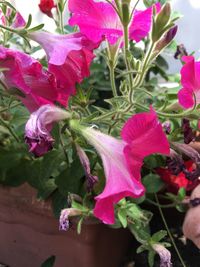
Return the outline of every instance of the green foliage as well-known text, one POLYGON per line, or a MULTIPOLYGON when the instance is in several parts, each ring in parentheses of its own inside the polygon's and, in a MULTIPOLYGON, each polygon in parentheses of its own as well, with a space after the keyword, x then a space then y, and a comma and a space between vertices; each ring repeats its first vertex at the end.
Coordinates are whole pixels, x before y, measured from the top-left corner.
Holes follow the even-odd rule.
POLYGON ((52 256, 48 258, 41 266, 42 267, 53 267, 55 262, 56 258, 55 256, 52 256))
POLYGON ((164 185, 164 184, 159 175, 151 173, 149 174, 144 177, 143 176, 142 182, 146 189, 146 192, 149 193, 156 193, 162 189, 164 185))
POLYGON ((82 166, 78 157, 76 157, 73 161, 70 166, 67 167, 56 177, 55 182, 58 187, 59 190, 63 196, 65 196, 69 194, 67 193, 72 193, 81 194, 81 191, 83 182, 82 178, 84 177, 84 171, 82 166))

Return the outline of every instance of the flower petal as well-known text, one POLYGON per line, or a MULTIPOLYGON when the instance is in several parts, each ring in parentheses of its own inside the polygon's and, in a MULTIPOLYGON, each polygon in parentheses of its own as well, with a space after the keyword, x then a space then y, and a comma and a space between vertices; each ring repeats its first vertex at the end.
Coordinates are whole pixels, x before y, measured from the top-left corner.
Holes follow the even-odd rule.
POLYGON ((179 90, 178 95, 179 104, 185 108, 185 109, 192 108, 194 105, 194 97, 192 89, 186 88, 181 88, 183 89, 179 90))
POLYGON ((99 44, 94 43, 86 38, 85 36, 80 33, 77 33, 65 35, 58 35, 52 34, 45 32, 37 32, 29 34, 30 38, 39 43, 44 49, 47 55, 48 59, 48 70, 55 75, 57 81, 57 85, 59 96, 58 100, 62 105, 66 106, 69 96, 76 93, 75 87, 76 83, 81 83, 85 77, 88 77, 90 73, 89 69, 92 61, 94 57, 93 50, 98 47, 99 44))
POLYGON ((69 9, 72 14, 72 16, 69 21, 70 26, 78 25, 82 33, 86 35, 89 39, 95 42, 101 42, 104 36, 111 44, 115 44, 119 38, 123 35, 122 27, 121 23, 117 14, 113 8, 109 3, 101 2, 95 2, 92 0, 69 0, 69 9))
POLYGON ((155 111, 151 108, 150 112, 146 112, 134 115, 126 122, 123 128, 121 133, 122 139, 128 143, 124 150, 125 156, 130 170, 136 179, 140 179, 140 171, 142 164, 143 160, 145 157, 155 153, 161 153, 159 154, 169 155, 170 151, 168 141, 164 132, 163 131, 162 126, 159 122, 155 111))
POLYGON ((20 90, 24 96, 23 97, 19 97, 24 103, 30 111, 34 111, 35 108, 39 108, 40 104, 49 103, 53 103, 57 98, 58 94, 56 85, 56 81, 54 75, 43 69, 41 64, 37 61, 28 55, 19 51, 10 49, 0 46, 0 67, 6 69, 3 73, 6 83, 10 89, 14 88, 20 90))

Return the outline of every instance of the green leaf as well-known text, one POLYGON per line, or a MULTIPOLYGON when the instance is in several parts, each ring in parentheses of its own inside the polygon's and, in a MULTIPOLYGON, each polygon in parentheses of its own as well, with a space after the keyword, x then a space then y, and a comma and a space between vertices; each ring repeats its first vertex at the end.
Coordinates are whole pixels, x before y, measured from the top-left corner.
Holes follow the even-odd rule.
POLYGON ((161 230, 159 231, 154 234, 153 233, 152 240, 157 243, 161 240, 167 235, 167 231, 163 230, 161 230))
POLYGON ((53 267, 55 262, 56 258, 55 256, 52 256, 46 260, 41 266, 42 267, 53 267))
POLYGON ((150 267, 153 267, 154 263, 154 259, 156 254, 153 250, 150 250, 148 254, 148 262, 150 267))
POLYGON ((53 212, 55 217, 58 218, 60 217, 60 214, 61 210, 67 207, 67 199, 66 195, 65 197, 61 194, 60 193, 57 189, 52 195, 51 197, 52 203, 53 212))
POLYGON ((142 218, 143 214, 142 210, 135 204, 133 203, 131 204, 129 204, 128 207, 127 213, 129 217, 133 218, 134 220, 138 220, 142 218))
POLYGON ((186 195, 186 191, 184 187, 183 187, 179 189, 178 194, 177 196, 179 201, 183 201, 186 195))
POLYGON ((0 182, 4 185, 16 187, 19 186, 25 182, 27 178, 27 173, 26 169, 27 169, 29 165, 29 161, 25 159, 23 159, 18 163, 17 167, 15 166, 14 166, 10 168, 6 171, 4 170, 0 171, 0 182), (4 175, 2 175, 2 171, 4 171, 4 175))
POLYGON ((146 189, 147 193, 157 193, 164 185, 163 181, 161 180, 159 175, 155 174, 154 174, 150 173, 152 174, 146 175, 147 176, 143 177, 142 182, 146 189))
POLYGON ((77 225, 77 233, 80 234, 81 234, 82 222, 83 224, 84 217, 82 217, 79 221, 77 225))
POLYGON ((151 236, 150 237, 150 232, 148 228, 149 227, 144 227, 138 222, 133 223, 135 224, 130 224, 128 225, 129 229, 136 239, 136 240, 142 244, 145 243, 150 240, 151 236))
POLYGON ((144 251, 149 249, 148 248, 146 245, 142 245, 138 247, 136 251, 137 254, 144 252, 144 251))
POLYGON ((122 209, 120 209, 117 214, 118 217, 123 227, 126 228, 128 223, 127 222, 126 214, 126 210, 122 209))
POLYGON ((58 177, 57 176, 55 182, 58 186, 60 193, 67 197, 68 193, 75 193, 79 195, 82 184, 81 178, 85 177, 84 176, 84 171, 79 159, 77 158, 75 158, 73 162, 69 167, 62 171, 58 177))

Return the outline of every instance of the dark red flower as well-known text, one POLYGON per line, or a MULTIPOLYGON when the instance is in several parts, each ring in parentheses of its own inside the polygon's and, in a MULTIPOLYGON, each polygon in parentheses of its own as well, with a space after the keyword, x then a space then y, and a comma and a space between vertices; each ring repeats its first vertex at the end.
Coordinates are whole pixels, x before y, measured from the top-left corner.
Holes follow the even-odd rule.
MULTIPOLYGON (((183 172, 181 172, 177 175, 172 174, 172 172, 168 169, 170 168, 158 168, 156 171, 160 176, 162 180, 166 183, 168 190, 172 192, 177 193, 180 188, 183 187, 187 190, 185 191, 190 191, 193 189, 199 184, 199 180, 194 181, 190 181, 188 180, 183 172)), ((194 171, 196 169, 196 165, 193 161, 189 160, 184 162, 185 168, 190 172, 194 171)))
POLYGON ((55 2, 54 4, 54 0, 40 0, 40 2, 39 7, 42 12, 50 17, 52 17, 52 9, 56 7, 55 2))

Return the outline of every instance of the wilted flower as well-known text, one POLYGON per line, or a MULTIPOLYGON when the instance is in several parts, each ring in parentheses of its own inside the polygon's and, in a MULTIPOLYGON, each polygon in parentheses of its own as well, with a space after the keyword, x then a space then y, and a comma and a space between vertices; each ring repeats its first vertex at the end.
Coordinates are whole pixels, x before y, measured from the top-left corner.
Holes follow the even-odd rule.
POLYGON ((169 250, 167 248, 160 244, 153 244, 152 246, 156 253, 159 255, 160 259, 160 267, 170 267, 172 266, 171 259, 171 254, 169 250))
POLYGON ((6 69, 2 71, 6 83, 11 93, 15 92, 18 97, 31 112, 35 111, 41 106, 49 103, 53 103, 58 99, 58 94, 54 75, 43 69, 42 65, 36 60, 30 56, 26 54, 19 51, 10 49, 0 46, 0 68, 6 69))
POLYGON ((52 17, 52 9, 56 7, 55 2, 54 4, 54 0, 40 0, 40 1, 39 5, 38 5, 41 11, 42 12, 50 17, 52 17))
POLYGON ((110 224, 114 224, 114 209, 113 205, 119 202, 122 198, 130 196, 134 198, 139 197, 144 194, 145 189, 140 180, 140 173, 144 157, 154 153, 169 154, 169 144, 162 129, 162 127, 158 120, 155 112, 152 109, 148 114, 148 112, 135 115, 127 121, 122 130, 122 140, 119 140, 113 137, 109 136, 91 128, 86 128, 82 127, 81 129, 77 126, 72 124, 71 128, 78 129, 91 145, 93 145, 101 157, 103 163, 106 180, 106 185, 102 193, 96 197, 96 204, 94 210, 94 215, 105 223, 110 224))
POLYGON ((182 59, 185 63, 181 70, 181 83, 183 87, 178 93, 178 97, 180 105, 184 107, 186 109, 191 108, 193 107, 195 103, 198 104, 200 103, 200 62, 195 62, 195 60, 193 56, 183 56, 182 59))
POLYGON ((61 211, 59 222, 59 230, 62 230, 67 231, 69 229, 70 225, 70 223, 69 218, 72 217, 81 215, 83 213, 79 210, 74 208, 66 208, 61 211))
POLYGON ((57 85, 59 92, 59 97, 58 102, 65 106, 70 95, 75 94, 76 90, 75 87, 76 83, 81 83, 84 78, 89 76, 90 72, 89 68, 92 61, 94 57, 93 50, 98 47, 98 44, 95 44, 89 40, 83 35, 80 33, 76 33, 65 35, 58 35, 45 32, 35 32, 29 34, 29 37, 40 44, 44 49, 47 55, 48 61, 48 70, 55 75, 57 81, 57 85))
POLYGON ((186 49, 184 45, 182 44, 181 44, 177 46, 177 49, 175 54, 174 55, 175 60, 176 59, 180 59, 184 56, 188 56, 187 50, 186 49))
POLYGON ((50 132, 53 126, 53 123, 62 120, 66 119, 70 117, 70 115, 68 112, 54 106, 50 105, 44 105, 30 115, 30 117, 26 124, 25 129, 25 140, 26 142, 29 146, 30 150, 35 156, 39 157, 43 155, 52 149, 54 140, 51 135, 50 132))
POLYGON ((82 148, 78 145, 76 145, 77 153, 81 162, 82 166, 83 166, 86 177, 87 181, 86 179, 87 185, 87 190, 90 192, 93 188, 95 183, 96 184, 98 181, 98 177, 91 174, 90 165, 90 163, 88 158, 86 154, 82 148))
POLYGON ((170 149, 170 156, 171 157, 167 158, 166 164, 167 162, 167 166, 169 170, 173 175, 177 175, 181 172, 182 172, 185 166, 184 167, 184 162, 181 155, 180 155, 175 151, 172 149, 170 149))
POLYGON ((188 119, 184 118, 183 117, 182 123, 182 127, 184 138, 184 142, 185 144, 189 144, 191 142, 195 140, 195 136, 193 131, 190 125, 190 121, 188 119))
MULTIPOLYGON (((69 0, 69 9, 72 14, 72 16, 69 21, 70 26, 78 25, 82 33, 86 35, 89 39, 95 42, 99 42, 102 41, 102 37, 104 37, 108 40, 111 45, 113 45, 117 42, 119 38, 123 37, 123 26, 121 22, 119 17, 113 7, 109 3, 103 2, 96 2, 92 0, 84 0, 86 1, 78 0, 69 0)), ((129 26, 129 36, 131 40, 138 42, 142 39, 147 36, 151 28, 152 20, 152 7, 151 7, 143 11, 135 11, 129 26)), ((160 9, 160 5, 156 4, 157 11, 160 9)))

